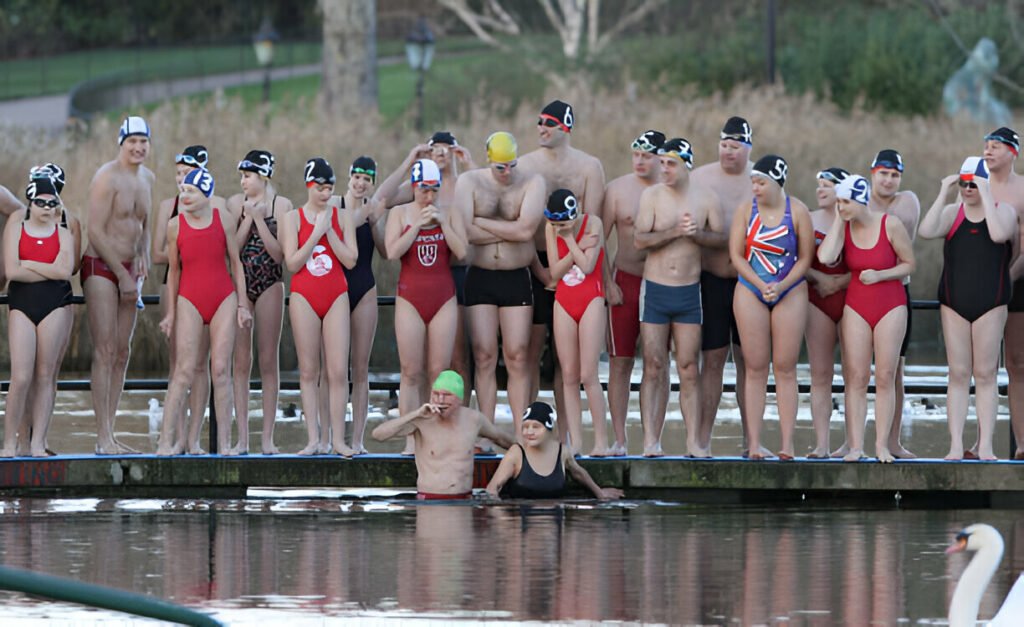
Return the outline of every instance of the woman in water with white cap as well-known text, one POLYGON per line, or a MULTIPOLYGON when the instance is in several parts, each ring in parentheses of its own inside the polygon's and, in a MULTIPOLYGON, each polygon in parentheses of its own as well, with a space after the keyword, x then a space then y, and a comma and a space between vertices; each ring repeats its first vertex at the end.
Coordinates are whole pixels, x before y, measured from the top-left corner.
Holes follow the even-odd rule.
POLYGON ((457 313, 454 281, 449 270, 450 257, 463 258, 468 248, 461 214, 435 204, 441 185, 441 173, 435 162, 423 158, 412 164, 410 180, 414 194, 413 202, 398 206, 390 211, 387 222, 385 240, 388 259, 401 259, 395 311, 395 330, 401 369, 400 412, 403 416, 419 405, 427 396, 427 384, 449 367, 455 338, 457 313))
POLYGON ((826 237, 817 250, 818 260, 824 265, 834 264, 842 254, 851 273, 841 325, 841 338, 844 363, 846 436, 849 452, 842 458, 846 461, 857 461, 864 458, 865 425, 867 409, 867 387, 872 374, 872 358, 876 389, 875 400, 876 455, 880 462, 889 463, 895 459, 888 447, 888 437, 895 399, 895 380, 901 342, 904 336, 907 318, 907 296, 900 280, 912 273, 915 264, 911 241, 902 222, 868 209, 870 185, 864 177, 851 173, 837 185, 838 211, 826 237))
POLYGON ((237 327, 247 328, 252 322, 251 312, 243 302, 246 297, 245 279, 237 245, 233 237, 235 225, 229 213, 212 206, 211 199, 214 189, 214 179, 206 169, 195 168, 185 176, 179 188, 180 214, 171 219, 167 230, 169 267, 167 312, 160 324, 161 329, 170 339, 173 330, 177 358, 165 401, 163 425, 157 455, 202 454, 197 445, 203 415, 192 415, 187 434, 183 425, 178 429, 187 393, 199 362, 210 357, 217 426, 217 451, 224 456, 236 454, 231 447, 231 427, 234 410, 231 372, 237 327), (202 349, 201 339, 208 326, 211 341, 209 355, 202 349))
POLYGON ((978 157, 968 157, 958 173, 943 178, 938 195, 919 226, 918 233, 925 239, 945 238, 943 249, 944 263, 938 290, 942 327, 948 366, 947 415, 951 439, 947 460, 959 460, 964 458, 963 433, 968 409, 970 380, 973 374, 976 387, 975 398, 979 429, 978 458, 985 460, 994 460, 993 440, 998 404, 997 376, 1001 344, 1011 290, 1009 268, 1013 253, 1012 239, 1018 234, 1017 215, 1013 207, 998 203, 992 198, 986 162, 978 157), (955 183, 959 189, 959 202, 945 203, 955 183))

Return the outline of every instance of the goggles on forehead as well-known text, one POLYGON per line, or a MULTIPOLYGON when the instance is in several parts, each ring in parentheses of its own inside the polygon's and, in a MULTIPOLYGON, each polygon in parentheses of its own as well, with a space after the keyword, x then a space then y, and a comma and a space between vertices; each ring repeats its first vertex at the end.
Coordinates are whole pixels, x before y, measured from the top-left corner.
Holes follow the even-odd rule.
POLYGON ((194 157, 194 156, 186 154, 178 154, 175 158, 175 163, 188 165, 196 167, 204 167, 204 164, 194 157))
POLYGON ((826 170, 817 172, 816 179, 826 180, 837 184, 841 182, 841 179, 832 172, 826 170))
POLYGON ((631 147, 632 150, 636 150, 653 153, 656 153, 658 147, 649 141, 646 136, 640 136, 632 142, 631 147))

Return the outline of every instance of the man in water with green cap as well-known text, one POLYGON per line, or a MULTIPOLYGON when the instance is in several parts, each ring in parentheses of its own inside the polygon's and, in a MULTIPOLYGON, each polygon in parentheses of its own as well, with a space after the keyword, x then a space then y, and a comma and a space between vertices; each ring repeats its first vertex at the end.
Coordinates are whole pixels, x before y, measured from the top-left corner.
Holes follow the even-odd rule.
POLYGON ((418 473, 417 486, 417 499, 424 500, 469 498, 472 490, 474 457, 474 445, 481 436, 507 449, 515 442, 512 436, 496 428, 482 413, 462 405, 464 386, 462 377, 454 371, 448 370, 441 373, 433 384, 430 400, 415 411, 383 423, 373 430, 372 437, 379 441, 412 435, 415 443, 415 459, 418 473))

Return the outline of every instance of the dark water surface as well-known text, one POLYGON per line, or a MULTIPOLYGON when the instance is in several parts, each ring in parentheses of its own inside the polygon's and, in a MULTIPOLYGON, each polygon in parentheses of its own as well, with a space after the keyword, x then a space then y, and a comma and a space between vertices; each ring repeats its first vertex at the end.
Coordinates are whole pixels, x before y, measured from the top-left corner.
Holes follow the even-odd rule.
MULTIPOLYGON (((142 592, 210 611, 229 624, 320 624, 357 618, 366 624, 407 619, 460 620, 622 621, 685 624, 755 624, 785 622, 796 625, 930 624, 944 619, 952 589, 968 558, 942 554, 957 530, 972 522, 989 522, 1004 534, 1008 551, 982 604, 981 617, 991 617, 1024 564, 1024 522, 1019 511, 822 510, 692 506, 678 503, 642 502, 608 505, 585 502, 539 505, 419 505, 397 500, 287 499, 276 497, 230 501, 90 500, 0 500, 0 563, 142 592)), ((0 596, 6 617, 71 625, 118 617, 6 593, 0 596)))

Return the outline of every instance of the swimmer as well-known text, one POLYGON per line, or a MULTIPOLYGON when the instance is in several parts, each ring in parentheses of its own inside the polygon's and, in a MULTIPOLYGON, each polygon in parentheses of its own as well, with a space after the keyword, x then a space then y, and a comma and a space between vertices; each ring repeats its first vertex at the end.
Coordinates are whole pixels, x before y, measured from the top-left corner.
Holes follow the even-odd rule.
POLYGON ((510 435, 495 427, 489 419, 479 411, 463 406, 464 386, 462 378, 456 372, 448 370, 441 373, 433 383, 429 402, 409 413, 382 423, 373 430, 372 437, 379 441, 410 435, 414 437, 417 474, 417 499, 422 500, 461 500, 471 497, 474 469, 474 445, 479 438, 485 438, 504 448, 510 448, 515 441, 510 435))
POLYGON ((283 249, 278 238, 279 224, 294 207, 289 199, 280 195, 272 181, 275 163, 275 156, 266 150, 250 150, 238 164, 242 192, 234 195, 227 201, 227 208, 238 227, 233 236, 239 248, 246 285, 246 299, 240 302, 248 308, 254 317, 252 327, 237 332, 233 366, 233 384, 238 430, 238 441, 233 450, 239 454, 247 454, 249 450, 248 419, 254 330, 258 347, 260 382, 263 415, 261 439, 261 453, 274 454, 280 452, 274 444, 274 431, 280 387, 280 370, 279 357, 284 309, 283 249))
POLYGON ((739 284, 734 295, 734 311, 744 351, 745 373, 744 399, 748 418, 749 458, 755 460, 766 457, 761 450, 761 434, 770 366, 774 376, 781 434, 780 460, 791 460, 795 458, 794 439, 798 401, 796 371, 808 309, 806 273, 814 253, 814 234, 809 212, 805 204, 785 191, 788 169, 787 161, 776 155, 765 155, 754 164, 751 176, 753 199, 742 204, 736 211, 730 231, 729 249, 732 263, 739 275, 739 284))
POLYGON ((667 408, 668 360, 669 341, 674 344, 676 365, 679 381, 679 403, 686 427, 686 447, 688 456, 705 458, 711 455, 709 448, 701 446, 699 438, 700 398, 698 367, 702 319, 700 284, 700 262, 702 245, 724 246, 726 241, 718 201, 711 189, 691 182, 689 175, 694 159, 690 142, 681 138, 674 138, 665 142, 658 150, 663 180, 642 192, 634 232, 635 247, 648 252, 644 263, 641 312, 641 334, 643 350, 643 370, 640 394, 640 410, 644 436, 643 455, 650 457, 664 456, 661 440, 667 408))
POLYGON ((837 185, 838 213, 817 253, 818 259, 824 265, 835 264, 842 254, 851 273, 841 325, 841 340, 844 363, 846 436, 849 449, 843 461, 858 461, 864 458, 864 430, 867 408, 867 390, 874 360, 876 441, 876 457, 885 464, 896 459, 888 449, 890 424, 895 400, 895 381, 899 358, 899 345, 905 333, 908 301, 901 280, 913 272, 915 262, 910 238, 901 221, 868 209, 871 189, 866 178, 851 173, 837 185))
POLYGON ((466 307, 472 341, 475 370, 475 383, 480 410, 489 420, 494 421, 497 391, 496 374, 499 328, 505 365, 508 372, 507 392, 517 433, 519 420, 529 402, 531 370, 537 365, 528 361, 527 356, 532 320, 533 292, 529 267, 536 258, 534 235, 542 221, 545 202, 545 187, 543 178, 519 170, 517 142, 510 133, 499 131, 490 135, 486 143, 488 167, 464 173, 459 177, 455 191, 455 209, 461 213, 469 242, 469 266, 466 279, 466 307))
POLYGON ((320 453, 323 447, 345 457, 350 457, 357 452, 345 444, 344 433, 348 399, 348 371, 350 328, 350 311, 347 281, 341 267, 354 268, 358 252, 352 215, 329 203, 334 191, 336 177, 333 169, 325 159, 318 157, 308 160, 303 174, 308 193, 304 205, 288 213, 279 226, 285 265, 292 274, 289 313, 299 365, 302 408, 306 420, 308 443, 298 454, 311 455, 320 453), (320 416, 320 385, 328 386, 329 416, 320 416), (326 369, 326 380, 321 381, 321 371, 326 369))
POLYGON ((204 415, 192 414, 187 432, 178 428, 187 393, 200 361, 210 360, 212 384, 217 424, 217 451, 224 456, 237 453, 231 446, 231 426, 234 413, 234 403, 231 371, 237 328, 248 328, 252 322, 251 312, 244 303, 246 286, 238 247, 234 238, 235 222, 229 213, 213 207, 211 200, 216 182, 207 170, 196 167, 185 176, 179 188, 180 214, 171 219, 167 228, 168 250, 168 308, 160 326, 166 337, 175 339, 177 360, 169 383, 157 455, 202 454, 197 445, 204 415), (209 327, 210 341, 209 355, 201 351, 204 327, 209 327))
POLYGON ((60 224, 63 213, 63 204, 54 181, 47 173, 34 172, 26 189, 29 204, 24 219, 8 221, 3 234, 4 265, 7 269, 9 314, 8 331, 11 362, 11 380, 5 409, 3 446, 0 457, 13 457, 17 452, 18 430, 31 431, 29 454, 34 457, 47 457, 46 436, 54 404, 57 374, 72 325, 70 278, 74 269, 74 239, 69 230, 60 224))
POLYGON ((130 355, 131 340, 138 312, 137 305, 140 289, 139 279, 147 278, 150 262, 150 247, 147 223, 151 212, 154 175, 144 164, 150 150, 150 129, 143 117, 129 116, 121 124, 118 137, 119 151, 117 158, 102 165, 93 177, 89 192, 87 229, 89 245, 82 259, 81 274, 93 350, 90 385, 97 426, 96 453, 101 455, 137 452, 114 438, 114 424, 130 355))
POLYGON ((410 176, 414 192, 414 201, 394 208, 389 212, 385 237, 387 258, 401 261, 395 309, 395 332, 401 369, 399 411, 404 415, 412 411, 429 397, 428 382, 437 379, 441 372, 449 369, 456 330, 456 307, 455 284, 449 269, 449 257, 462 257, 466 255, 466 239, 461 215, 450 209, 444 209, 434 204, 441 185, 441 173, 434 161, 423 159, 413 163, 410 176))
MULTIPOLYGON (((167 263, 167 225, 178 213, 179 198, 176 193, 173 198, 161 200, 153 226, 153 241, 150 253, 153 264, 167 263)), ((193 376, 193 385, 188 392, 188 414, 201 422, 210 403, 210 360, 200 360, 197 371, 193 376)), ((186 174, 198 168, 209 169, 210 154, 203 145, 190 145, 174 157, 174 189, 177 190, 186 174)), ((168 304, 167 277, 169 270, 164 268, 164 283, 160 287, 160 301, 161 317, 167 316, 168 304)), ((170 346, 170 372, 174 373, 174 368, 177 363, 177 352, 173 329, 171 329, 170 346)), ((208 331, 204 330, 199 350, 202 355, 210 352, 210 337, 208 331)), ((210 203, 220 211, 224 210, 224 199, 218 196, 211 196, 210 203)), ((189 443, 190 448, 199 449, 199 442, 189 443)))
POLYGON ((597 498, 603 500, 620 499, 625 494, 618 488, 601 488, 578 463, 568 447, 564 447, 554 433, 556 418, 554 410, 548 403, 533 402, 522 419, 521 436, 525 445, 516 443, 506 453, 486 488, 488 495, 494 498, 533 499, 555 499, 564 497, 567 490, 567 479, 569 475, 597 498))
POLYGON ((815 240, 815 254, 807 272, 809 309, 805 338, 811 377, 810 401, 812 420, 816 441, 815 448, 806 456, 811 459, 829 458, 830 454, 829 435, 829 423, 833 409, 832 398, 832 386, 835 369, 835 351, 839 338, 840 323, 845 305, 846 288, 850 279, 850 274, 842 257, 833 265, 823 265, 817 258, 816 251, 835 219, 837 202, 835 186, 850 174, 842 168, 832 167, 818 172, 816 194, 818 209, 810 214, 815 240))
POLYGON ((948 369, 947 411, 951 442, 947 460, 964 459, 963 431, 967 416, 971 378, 974 377, 976 410, 979 427, 979 445, 977 456, 984 460, 994 460, 993 439, 998 406, 997 378, 1001 341, 1006 321, 1011 288, 1009 272, 1013 251, 1012 241, 1018 232, 1016 209, 1010 205, 996 202, 992 197, 987 166, 981 157, 968 157, 957 175, 946 176, 942 181, 939 193, 920 226, 920 236, 926 239, 944 238, 944 260, 938 295, 948 369), (959 202, 945 203, 955 183, 959 189, 959 202))
MULTIPOLYGON (((745 370, 739 336, 733 311, 733 302, 738 270, 732 265, 728 248, 704 247, 702 251, 701 302, 706 315, 702 327, 700 380, 702 405, 699 432, 699 443, 702 448, 709 448, 714 424, 721 400, 725 364, 731 351, 736 371, 735 392, 741 418, 745 455, 748 449, 748 421, 744 396, 745 370)), ((736 211, 750 196, 750 179, 753 164, 749 158, 752 147, 753 131, 748 121, 738 115, 729 118, 721 129, 718 147, 718 160, 696 168, 691 175, 694 182, 710 188, 718 197, 724 225, 731 225, 736 211)), ((761 455, 771 454, 766 448, 762 448, 761 455)))
POLYGON ((559 189, 550 195, 545 212, 547 247, 551 282, 555 282, 554 333, 562 365, 563 402, 567 411, 569 451, 575 454, 583 448, 580 386, 585 389, 594 431, 594 446, 589 455, 601 457, 608 454, 605 398, 598 374, 600 357, 604 347, 600 339, 605 336, 606 317, 602 275, 604 252, 603 226, 598 215, 581 215, 579 203, 571 190, 559 189))
MULTIPOLYGON (((609 182, 606 188, 601 212, 605 240, 609 239, 614 228, 616 241, 611 281, 607 284, 609 373, 608 380, 608 402, 615 441, 609 449, 609 455, 618 456, 627 455, 626 420, 631 387, 631 380, 640 332, 640 301, 642 278, 646 252, 634 245, 634 229, 642 192, 661 181, 661 164, 657 152, 665 140, 664 134, 655 130, 648 130, 636 138, 630 146, 632 153, 632 171, 609 182)), ((664 391, 666 398, 658 401, 660 406, 667 406, 668 383, 657 389, 664 391)))

